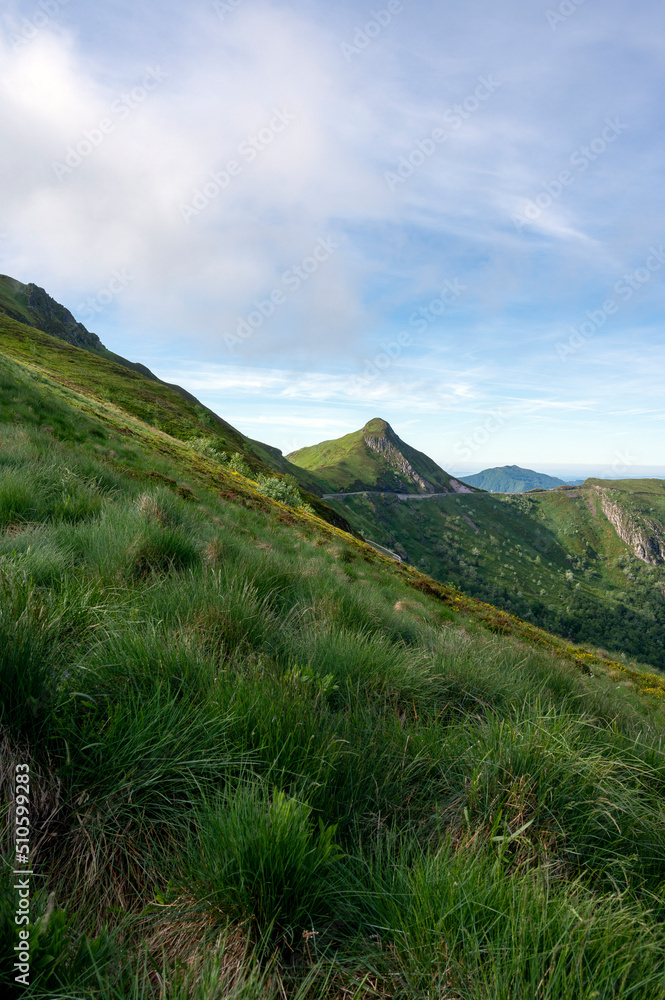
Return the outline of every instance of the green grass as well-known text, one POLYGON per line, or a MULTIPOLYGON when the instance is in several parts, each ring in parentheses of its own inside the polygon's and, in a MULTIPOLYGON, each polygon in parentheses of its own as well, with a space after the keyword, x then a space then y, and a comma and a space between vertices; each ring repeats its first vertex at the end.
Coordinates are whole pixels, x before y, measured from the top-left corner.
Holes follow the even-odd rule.
POLYGON ((332 874, 341 857, 333 841, 335 827, 314 826, 311 822, 311 806, 276 789, 270 794, 263 783, 249 782, 230 787, 214 804, 205 803, 196 815, 196 832, 192 837, 183 871, 183 888, 192 892, 224 927, 229 918, 242 922, 249 921, 261 939, 277 934, 291 944, 307 932, 331 921, 335 913, 335 890, 332 874))
POLYGON ((3 880, 12 861, 10 784, 17 761, 30 763, 34 880, 34 977, 28 990, 14 984, 7 959, 16 937, 10 881, 0 898, 1 982, 7 996, 87 998, 388 998, 661 1000, 665 987, 662 891, 665 883, 665 681, 646 670, 583 650, 389 560, 323 520, 262 496, 249 481, 176 439, 8 360, 4 363, 0 451, 0 711, 3 880))

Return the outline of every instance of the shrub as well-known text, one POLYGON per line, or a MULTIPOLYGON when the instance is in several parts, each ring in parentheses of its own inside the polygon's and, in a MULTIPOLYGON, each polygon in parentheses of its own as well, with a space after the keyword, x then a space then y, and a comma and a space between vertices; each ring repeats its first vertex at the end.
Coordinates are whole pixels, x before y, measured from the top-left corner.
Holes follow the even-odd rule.
POLYGON ((202 455, 224 464, 228 463, 230 457, 228 453, 222 449, 221 442, 214 438, 200 436, 190 439, 187 443, 193 450, 202 455))
POLYGON ((249 466, 245 461, 243 457, 239 452, 235 452, 229 460, 228 465, 230 469, 244 476, 249 477, 253 475, 249 466))
POLYGON ((312 507, 303 501, 296 483, 275 477, 258 476, 257 480, 258 486, 258 492, 284 504, 292 507, 304 509, 313 514, 315 513, 312 507))

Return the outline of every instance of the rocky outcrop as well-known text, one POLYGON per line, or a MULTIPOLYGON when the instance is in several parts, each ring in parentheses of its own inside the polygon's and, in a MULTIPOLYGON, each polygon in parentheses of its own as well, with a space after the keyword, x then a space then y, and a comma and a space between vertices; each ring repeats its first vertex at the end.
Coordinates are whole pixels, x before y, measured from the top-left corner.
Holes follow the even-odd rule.
POLYGON ((450 485, 454 493, 468 494, 475 492, 472 488, 456 479, 451 477, 450 480, 450 485))
POLYGON ((43 288, 31 283, 26 286, 26 290, 29 309, 35 320, 34 324, 37 328, 74 346, 95 350, 102 350, 103 346, 98 336, 88 330, 74 318, 70 311, 55 301, 43 288))
POLYGON ((655 565, 665 562, 665 528, 659 524, 641 524, 633 517, 628 514, 616 503, 610 499, 605 490, 596 487, 603 512, 614 528, 617 534, 631 549, 636 557, 649 564, 655 565))
POLYGON ((402 453, 389 439, 386 435, 374 435, 366 434, 363 439, 365 444, 370 448, 383 456, 393 468, 406 477, 424 492, 434 492, 436 487, 425 480, 412 466, 402 453))

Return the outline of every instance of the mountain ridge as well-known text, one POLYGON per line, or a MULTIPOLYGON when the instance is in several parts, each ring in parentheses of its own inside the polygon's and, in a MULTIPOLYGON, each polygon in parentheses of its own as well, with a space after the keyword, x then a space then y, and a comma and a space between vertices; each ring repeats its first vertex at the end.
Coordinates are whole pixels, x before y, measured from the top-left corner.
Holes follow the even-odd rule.
POLYGON ((224 436, 225 444, 234 451, 238 451, 254 467, 258 461, 267 470, 294 477, 312 496, 320 497, 324 490, 316 475, 288 463, 279 448, 248 438, 182 386, 162 380, 143 364, 131 361, 107 349, 98 336, 75 319, 74 315, 39 286, 33 283, 26 284, 7 275, 0 275, 0 314, 25 326, 31 327, 75 347, 127 369, 175 392, 196 408, 203 410, 224 436))
POLYGON ((467 486, 446 472, 428 456, 404 442, 385 419, 377 417, 368 421, 363 427, 340 438, 324 441, 317 445, 302 448, 285 456, 290 463, 314 472, 329 484, 332 492, 357 492, 365 490, 377 490, 392 493, 457 493, 474 492, 474 488, 467 486))

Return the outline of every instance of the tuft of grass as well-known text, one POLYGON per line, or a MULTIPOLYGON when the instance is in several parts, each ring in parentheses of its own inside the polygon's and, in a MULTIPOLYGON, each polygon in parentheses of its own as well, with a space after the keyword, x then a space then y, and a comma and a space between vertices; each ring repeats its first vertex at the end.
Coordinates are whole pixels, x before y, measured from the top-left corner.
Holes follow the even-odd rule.
POLYGON ((335 906, 334 869, 341 856, 333 841, 335 827, 314 826, 311 821, 312 810, 309 805, 276 789, 270 794, 263 783, 245 782, 197 811, 196 821, 197 831, 190 844, 187 868, 187 887, 224 922, 228 920, 249 921, 260 939, 281 935, 290 943, 333 917, 335 906))

